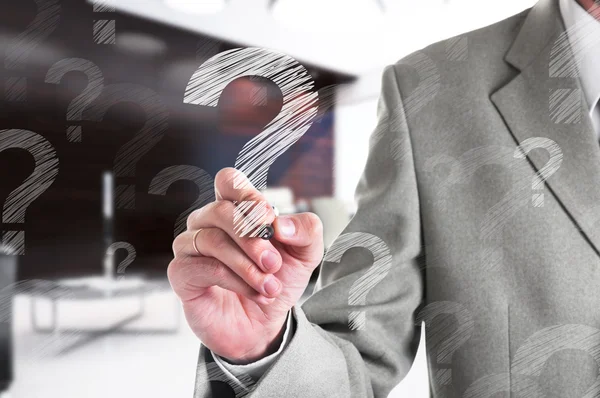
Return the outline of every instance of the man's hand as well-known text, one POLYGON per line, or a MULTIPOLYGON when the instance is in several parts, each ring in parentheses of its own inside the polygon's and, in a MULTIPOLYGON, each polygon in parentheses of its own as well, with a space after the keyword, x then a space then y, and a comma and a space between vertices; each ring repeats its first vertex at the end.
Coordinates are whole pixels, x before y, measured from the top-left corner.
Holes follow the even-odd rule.
POLYGON ((312 273, 322 260, 324 249, 321 221, 315 214, 307 213, 276 217, 271 208, 257 220, 251 220, 257 225, 272 224, 276 233, 271 241, 255 237, 241 236, 234 226, 235 202, 250 201, 265 202, 265 197, 248 182, 242 189, 234 189, 234 179, 245 178, 241 172, 231 167, 220 171, 215 178, 216 201, 192 213, 187 220, 187 231, 177 236, 173 244, 174 258, 168 266, 168 276, 172 287, 182 302, 186 318, 192 329, 206 347, 215 353, 233 363, 241 364, 255 361, 275 351, 280 340, 288 312, 298 301, 306 288, 312 273))

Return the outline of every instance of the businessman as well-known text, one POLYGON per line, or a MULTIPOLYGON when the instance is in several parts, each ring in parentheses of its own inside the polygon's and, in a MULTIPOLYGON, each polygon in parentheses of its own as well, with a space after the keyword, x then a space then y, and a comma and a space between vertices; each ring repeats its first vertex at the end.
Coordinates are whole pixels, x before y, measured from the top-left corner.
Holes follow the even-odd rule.
MULTIPOLYGON (((337 261, 323 256, 322 227, 318 217, 309 213, 276 217, 270 210, 260 222, 274 224, 274 239, 240 237, 233 229, 234 202, 265 200, 254 188, 233 189, 234 169, 223 169, 215 178, 216 201, 194 212, 188 219, 188 230, 174 241, 175 259, 168 265, 168 278, 181 300, 189 324, 202 342, 194 397, 223 396, 226 387, 239 397, 249 392, 256 397, 385 397, 405 377, 414 359, 421 322, 425 321, 431 394, 435 397, 600 397, 600 163, 600 109, 600 11, 592 0, 540 0, 533 8, 495 24, 430 46, 387 67, 383 73, 377 126, 371 137, 369 158, 355 193, 359 209, 341 235, 371 237, 383 241, 392 264, 359 306, 349 304, 349 292, 374 264, 374 255, 364 243, 345 251, 337 261), (312 272, 321 263, 315 291, 302 306, 297 305, 312 272), (354 328, 348 317, 357 310, 364 313, 363 323, 354 328)), ((410 39, 387 37, 392 51, 394 40, 410 39)))

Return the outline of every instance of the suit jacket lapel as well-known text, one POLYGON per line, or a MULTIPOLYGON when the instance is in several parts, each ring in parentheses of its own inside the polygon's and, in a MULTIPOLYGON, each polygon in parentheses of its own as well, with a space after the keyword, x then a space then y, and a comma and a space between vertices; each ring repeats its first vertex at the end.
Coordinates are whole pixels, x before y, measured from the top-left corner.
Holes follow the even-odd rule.
MULTIPOLYGON (((546 137, 556 142, 563 152, 562 166, 546 180, 547 186, 579 226, 596 250, 600 253, 600 228, 594 228, 594 223, 600 216, 597 212, 600 201, 600 148, 587 113, 587 106, 577 75, 571 67, 573 59, 556 0, 541 0, 528 14, 515 41, 504 59, 520 72, 509 82, 490 96, 518 145, 530 137, 546 137)), ((548 152, 534 148, 527 157, 538 171, 548 163, 548 152)))

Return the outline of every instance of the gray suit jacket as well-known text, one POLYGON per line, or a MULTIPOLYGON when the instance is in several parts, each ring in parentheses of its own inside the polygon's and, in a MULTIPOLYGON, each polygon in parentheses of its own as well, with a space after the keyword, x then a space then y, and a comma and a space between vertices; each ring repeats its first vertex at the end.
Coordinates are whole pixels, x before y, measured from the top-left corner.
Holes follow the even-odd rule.
POLYGON ((252 397, 385 397, 404 378, 413 361, 421 322, 425 322, 432 397, 498 397, 502 392, 521 397, 600 397, 600 157, 599 146, 589 120, 576 69, 556 0, 542 0, 534 7, 499 23, 432 45, 385 68, 378 111, 379 122, 370 139, 370 157, 355 193, 359 210, 323 260, 315 293, 300 307, 292 308, 297 329, 290 343, 259 381, 247 390, 227 386, 206 347, 201 347, 194 397, 226 396, 228 390, 240 396, 250 392, 252 397))

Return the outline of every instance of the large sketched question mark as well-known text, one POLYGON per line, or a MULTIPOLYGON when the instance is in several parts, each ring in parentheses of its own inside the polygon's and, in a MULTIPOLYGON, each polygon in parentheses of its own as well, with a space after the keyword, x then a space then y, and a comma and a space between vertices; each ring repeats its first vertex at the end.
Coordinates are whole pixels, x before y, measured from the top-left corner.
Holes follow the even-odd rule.
POLYGON ((76 123, 81 121, 84 109, 90 105, 102 92, 104 85, 104 79, 101 71, 98 66, 89 60, 77 58, 69 58, 56 62, 49 70, 45 78, 45 83, 59 84, 66 73, 76 71, 84 73, 87 77, 88 83, 83 92, 73 99, 67 108, 66 119, 71 125, 67 127, 67 139, 71 142, 81 142, 82 138, 82 127, 76 123))
POLYGON ((114 256, 117 250, 125 250, 127 253, 127 257, 118 265, 116 273, 120 276, 116 280, 123 280, 125 271, 130 264, 135 260, 137 254, 135 248, 130 243, 126 242, 115 242, 107 248, 106 255, 110 265, 110 275, 105 275, 112 279, 114 276, 112 272, 114 269, 114 256))
MULTIPOLYGON (((3 207, 2 220, 3 224, 23 224, 28 206, 40 196, 52 185, 58 174, 59 163, 55 149, 47 140, 38 134, 27 130, 12 129, 8 130, 0 130, 0 152, 7 149, 16 148, 25 150, 33 156, 35 164, 34 171, 22 184, 8 195, 3 207)), ((25 231, 4 230, 2 238, 3 244, 12 248, 16 254, 25 255, 25 231)))
POLYGON ((452 384, 452 369, 451 364, 454 353, 471 338, 474 330, 474 321, 470 312, 464 305, 450 301, 437 301, 429 304, 419 311, 415 319, 415 324, 418 325, 425 321, 427 338, 428 350, 436 353, 435 376, 438 385, 447 386, 452 384), (457 321, 458 327, 454 328, 452 326, 453 318, 457 321))
MULTIPOLYGON (((236 159, 235 168, 242 172, 234 180, 234 189, 242 189, 251 184, 258 190, 266 188, 267 176, 270 167, 276 159, 305 134, 310 127, 317 112, 317 93, 312 91, 314 83, 308 71, 292 57, 270 49, 256 48, 237 49, 221 52, 203 63, 194 73, 187 85, 183 103, 216 107, 221 94, 228 84, 241 76, 260 76, 271 80, 279 87, 283 95, 283 106, 281 111, 266 127, 264 131, 245 144, 236 159)), ((265 227, 256 221, 262 219, 268 210, 267 204, 250 201, 238 202, 234 214, 234 229, 239 236, 257 237, 264 235, 265 227)), ((257 95, 256 100, 263 103, 267 98, 257 95)))
MULTIPOLYGON (((27 60, 30 55, 39 45, 43 41, 58 27, 59 23, 61 8, 58 0, 35 0, 37 11, 36 15, 32 22, 28 25, 26 30, 18 35, 16 39, 7 47, 4 64, 6 70, 24 69, 27 65, 27 60)), ((5 97, 6 101, 22 102, 26 100, 27 84, 27 79, 23 77, 9 77, 5 82, 5 97)))
MULTIPOLYGON (((567 324, 551 326, 537 332, 528 338, 522 346, 518 348, 512 361, 511 368, 514 373, 539 378, 546 363, 553 354, 563 350, 579 350, 588 353, 593 359, 600 371, 600 330, 590 326, 578 324, 567 324)), ((600 396, 600 374, 583 395, 583 398, 591 398, 600 396)))
MULTIPOLYGON (((392 255, 386 243, 378 237, 371 234, 360 232, 353 232, 344 234, 338 237, 331 246, 324 257, 324 261, 339 263, 344 253, 352 248, 363 248, 367 249, 372 253, 374 261, 372 266, 358 280, 354 282, 350 290, 349 295, 348 304, 355 307, 366 306, 366 299, 369 292, 386 277, 390 270, 392 265, 392 255)), ((348 326, 352 330, 364 330, 366 327, 366 312, 363 310, 352 310, 349 314, 348 326)))
MULTIPOLYGON (((548 396, 541 390, 540 377, 547 361, 555 354, 564 350, 578 350, 589 354, 600 370, 600 330, 591 326, 578 324, 565 324, 547 327, 531 335, 517 350, 511 362, 511 372, 484 376, 473 383, 463 394, 463 398, 489 398, 494 397, 501 392, 511 392, 523 397, 541 398, 548 396)), ((599 375, 581 398, 593 398, 600 396, 600 377, 599 375)))
POLYGON ((100 97, 84 110, 83 117, 93 121, 101 121, 107 112, 113 105, 123 102, 131 102, 139 105, 146 114, 146 120, 144 125, 138 133, 118 150, 114 162, 114 170, 115 178, 129 179, 129 183, 120 183, 115 190, 115 201, 117 208, 126 209, 135 209, 135 186, 134 179, 136 171, 136 163, 160 141, 168 129, 169 112, 157 94, 149 88, 135 84, 123 83, 106 86, 100 97))
POLYGON ((543 207, 543 192, 539 193, 541 184, 554 173, 558 170, 562 161, 562 153, 554 141, 541 137, 534 137, 523 141, 521 146, 515 149, 507 146, 493 145, 474 148, 467 151, 457 158, 442 154, 434 156, 426 161, 426 171, 432 172, 437 165, 446 164, 450 170, 445 179, 436 183, 444 193, 439 196, 443 200, 448 196, 450 188, 456 184, 464 184, 471 180, 477 171, 482 167, 492 165, 500 166, 509 171, 513 177, 512 188, 506 192, 498 202, 491 206, 483 217, 480 228, 480 241, 484 244, 480 253, 482 268, 492 269, 503 261, 502 247, 497 243, 502 233, 505 223, 513 217, 528 204, 527 197, 531 195, 532 184, 535 191, 532 200, 534 207, 543 207), (527 153, 535 148, 545 148, 550 154, 550 159, 544 168, 538 173, 533 175, 533 185, 530 169, 527 163, 519 160, 525 158, 527 153))
POLYGON ((162 170, 152 179, 149 189, 149 194, 158 195, 166 195, 170 185, 176 181, 185 180, 192 181, 198 187, 198 196, 191 206, 181 213, 178 217, 175 223, 174 234, 175 237, 185 231, 187 218, 194 210, 200 208, 214 200, 214 181, 211 175, 202 169, 191 165, 179 165, 168 167, 162 170))

